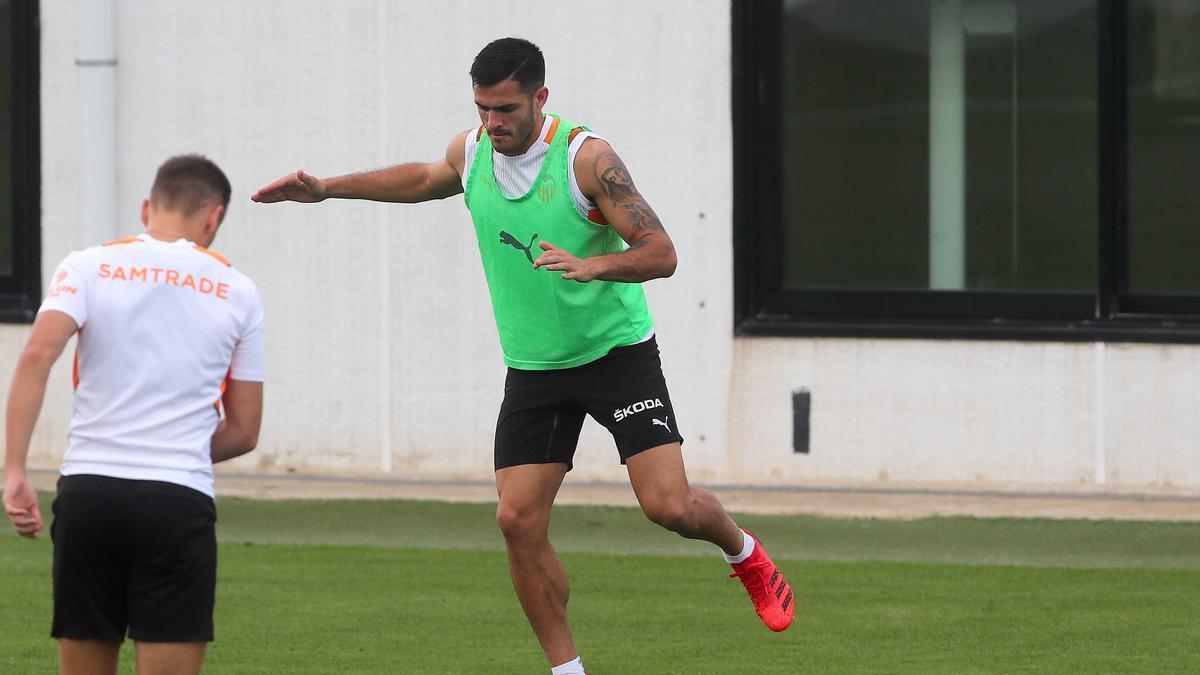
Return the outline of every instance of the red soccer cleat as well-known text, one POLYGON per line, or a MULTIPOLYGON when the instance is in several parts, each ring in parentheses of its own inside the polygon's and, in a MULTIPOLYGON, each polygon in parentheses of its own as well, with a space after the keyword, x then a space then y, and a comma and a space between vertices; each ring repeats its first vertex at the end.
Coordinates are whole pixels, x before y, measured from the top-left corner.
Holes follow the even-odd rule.
POLYGON ((795 603, 793 591, 780 571, 765 551, 758 539, 751 534, 755 542, 755 549, 744 562, 731 564, 735 572, 729 576, 739 578, 750 596, 756 611, 765 625, 773 631, 779 632, 788 628, 794 619, 795 603))

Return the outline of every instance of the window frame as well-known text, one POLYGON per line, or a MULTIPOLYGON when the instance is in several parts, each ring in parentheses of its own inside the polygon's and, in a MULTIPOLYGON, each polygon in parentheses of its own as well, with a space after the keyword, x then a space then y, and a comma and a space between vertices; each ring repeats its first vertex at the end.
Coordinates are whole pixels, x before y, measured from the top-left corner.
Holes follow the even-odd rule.
POLYGON ((13 127, 12 131, 13 163, 12 189, 13 199, 13 271, 11 275, 0 275, 0 323, 32 323, 42 298, 40 202, 41 178, 40 121, 40 27, 37 0, 18 0, 12 3, 12 24, 8 27, 13 51, 13 127))
POLYGON ((732 69, 734 245, 734 335, 919 338, 1200 343, 1200 294, 1138 294, 1128 292, 1127 234, 1126 20, 1128 8, 1126 0, 1097 0, 1098 218, 1096 236, 1098 276, 1094 291, 1071 292, 938 290, 906 289, 786 288, 783 283, 785 227, 782 211, 782 109, 781 38, 778 27, 783 25, 783 0, 732 0, 732 69))

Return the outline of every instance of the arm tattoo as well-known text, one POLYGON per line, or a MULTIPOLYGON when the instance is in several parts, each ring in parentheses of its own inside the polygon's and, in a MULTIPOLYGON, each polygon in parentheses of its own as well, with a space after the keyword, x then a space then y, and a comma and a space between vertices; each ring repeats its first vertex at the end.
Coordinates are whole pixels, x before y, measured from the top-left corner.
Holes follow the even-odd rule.
POLYGON ((596 174, 606 195, 616 204, 624 208, 631 218, 635 230, 665 231, 658 217, 640 194, 621 159, 610 149, 596 164, 596 174))

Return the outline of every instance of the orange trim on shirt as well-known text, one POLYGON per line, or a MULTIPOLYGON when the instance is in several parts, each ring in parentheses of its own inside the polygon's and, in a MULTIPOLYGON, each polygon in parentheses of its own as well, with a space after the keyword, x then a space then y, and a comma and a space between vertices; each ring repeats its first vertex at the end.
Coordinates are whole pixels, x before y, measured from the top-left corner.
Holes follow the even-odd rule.
POLYGON ((575 137, 581 132, 586 130, 582 127, 575 127, 569 132, 568 142, 568 146, 573 142, 575 137))
POLYGON ((76 345, 73 362, 73 370, 72 374, 73 390, 77 390, 80 382, 79 371, 79 362, 78 345, 76 345))
POLYGON ((598 209, 592 209, 588 212, 587 219, 591 222, 602 225, 607 225, 609 224, 603 213, 598 209))
POLYGON ((117 239, 104 243, 103 246, 112 246, 116 245, 132 243, 140 241, 137 236, 126 237, 117 239))
POLYGON ((212 257, 226 266, 232 267, 232 264, 225 258, 219 254, 198 245, 194 245, 195 249, 212 257))
POLYGON ((481 139, 485 129, 484 125, 481 125, 477 133, 476 139, 477 143, 481 139))
POLYGON ((214 403, 214 407, 220 416, 221 410, 221 402, 231 377, 231 367, 220 384, 220 394, 217 401, 214 403))
POLYGON ((544 142, 547 144, 550 144, 554 137, 561 121, 562 118, 554 117, 551 125, 544 142))

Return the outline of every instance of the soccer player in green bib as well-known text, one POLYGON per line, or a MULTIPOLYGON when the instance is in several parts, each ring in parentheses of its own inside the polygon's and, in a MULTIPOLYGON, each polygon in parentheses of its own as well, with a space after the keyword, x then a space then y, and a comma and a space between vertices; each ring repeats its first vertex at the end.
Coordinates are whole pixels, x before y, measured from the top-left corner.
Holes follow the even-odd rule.
POLYGON ((640 282, 672 275, 677 264, 674 247, 661 222, 635 186, 626 167, 608 143, 586 128, 542 111, 548 97, 543 56, 534 43, 506 37, 488 44, 476 57, 470 72, 481 126, 455 135, 440 161, 406 164, 322 180, 299 170, 260 189, 251 198, 259 202, 295 201, 308 203, 337 198, 413 203, 463 194, 475 228, 508 373, 495 436, 495 474, 499 497, 497 520, 506 541, 511 575, 516 593, 555 675, 584 673, 567 616, 568 580, 547 536, 552 503, 571 464, 585 414, 610 430, 640 505, 650 520, 687 538, 702 539, 718 545, 747 590, 762 621, 773 631, 785 630, 792 621, 796 602, 792 590, 757 540, 736 525, 713 494, 688 484, 681 453, 682 440, 663 376, 653 326, 640 282))

